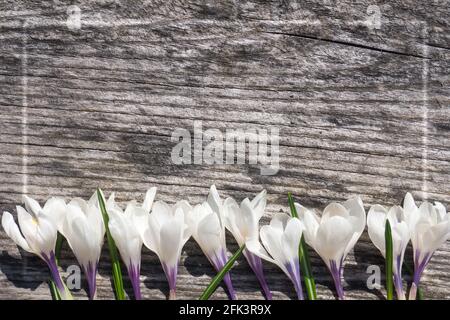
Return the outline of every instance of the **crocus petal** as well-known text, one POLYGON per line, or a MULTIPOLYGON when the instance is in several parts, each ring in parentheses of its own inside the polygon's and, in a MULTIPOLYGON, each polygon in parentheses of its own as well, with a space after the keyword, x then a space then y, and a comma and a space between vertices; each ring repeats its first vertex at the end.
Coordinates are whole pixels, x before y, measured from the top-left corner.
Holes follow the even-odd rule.
POLYGON ((386 208, 380 205, 375 205, 370 208, 367 218, 368 231, 369 237, 373 243, 379 250, 385 258, 385 234, 384 236, 385 228, 385 224, 387 212, 386 208))
POLYGON ((109 227, 111 234, 115 241, 116 242, 120 241, 120 239, 128 238, 127 237, 127 223, 126 225, 124 214, 116 211, 117 210, 110 210, 108 211, 109 221, 109 227))
MULTIPOLYGON (((87 206, 92 207, 99 207, 98 196, 97 191, 94 191, 93 193, 87 202, 87 206)), ((112 193, 113 198, 114 197, 114 193, 112 193)))
POLYGON ((274 264, 278 265, 278 264, 274 259, 273 260, 269 254, 260 243, 259 241, 255 240, 251 240, 247 242, 246 243, 246 249, 257 256, 265 260, 274 264))
POLYGON ((134 265, 132 262, 128 267, 128 273, 133 289, 134 295, 136 300, 140 300, 142 299, 140 285, 140 265, 134 265))
POLYGON ((262 190, 251 202, 251 206, 255 212, 256 216, 256 219, 259 220, 263 215, 265 210, 267 198, 267 194, 266 190, 262 190))
POLYGON ((30 248, 34 253, 41 256, 42 251, 48 255, 50 251, 53 251, 56 243, 57 233, 56 227, 54 225, 49 219, 44 216, 36 217, 32 217, 26 210, 19 206, 17 206, 18 219, 19 223, 20 229, 30 248))
POLYGON ((137 266, 141 265, 140 264, 141 257, 142 241, 140 235, 130 220, 130 218, 121 213, 114 210, 110 210, 108 214, 110 218, 109 223, 109 228, 112 236, 117 246, 121 256, 124 262, 129 269, 131 263, 137 266))
MULTIPOLYGON (((17 210, 19 226, 15 223, 11 213, 5 212, 2 217, 2 226, 7 234, 14 242, 25 250, 32 253, 36 254, 46 262, 50 270, 56 286, 62 299, 71 299, 70 293, 64 285, 60 277, 54 254, 57 236, 57 229, 53 219, 50 215, 51 212, 45 212, 35 200, 25 196, 24 199, 26 207, 32 214, 20 206, 16 206, 17 210)), ((52 200, 47 204, 47 209, 52 208, 52 200)))
MULTIPOLYGON (((203 252, 218 273, 223 268, 227 261, 225 237, 225 229, 220 216, 220 212, 222 212, 222 204, 216 189, 213 185, 209 195, 209 200, 196 206, 186 214, 186 221, 194 239, 199 245, 203 252), (211 208, 210 202, 215 207, 215 211, 211 208)), ((231 280, 230 274, 228 272, 224 277, 224 282, 228 290, 228 294, 231 300, 237 299, 235 293, 231 280)))
POLYGON ((427 220, 431 223, 436 224, 438 215, 437 211, 433 205, 431 203, 427 202, 423 202, 420 206, 419 208, 420 220, 427 220))
POLYGON ((287 273, 286 273, 291 280, 294 285, 295 290, 297 294, 297 296, 299 300, 304 300, 302 288, 301 281, 300 267, 298 259, 296 260, 291 262, 287 264, 286 265, 287 273))
POLYGON ((2 226, 8 236, 19 246, 23 249, 28 252, 32 252, 32 251, 24 237, 22 235, 12 215, 8 212, 4 212, 2 216, 2 226))
MULTIPOLYGON (((220 252, 216 252, 213 257, 210 258, 212 264, 217 272, 218 272, 223 269, 228 260, 226 253, 224 249, 222 249, 218 251, 220 252)), ((236 294, 234 288, 232 284, 230 272, 229 272, 224 276, 223 280, 226 286, 228 291, 228 295, 231 300, 236 300, 236 294)))
POLYGON ((208 195, 207 202, 213 211, 219 214, 221 214, 222 208, 223 203, 217 190, 214 184, 210 187, 210 191, 208 195))
POLYGON ((448 217, 446 208, 445 207, 442 203, 438 202, 436 202, 435 201, 434 206, 438 213, 438 217, 439 217, 438 221, 441 222, 447 219, 448 221, 447 217, 448 217))
MULTIPOLYGON (((31 215, 22 207, 20 206, 16 206, 16 207, 18 222, 20 229, 25 238, 25 240, 26 238, 28 243, 29 239, 34 239, 34 236, 37 232, 37 220, 31 215)), ((30 247, 33 246, 29 242, 30 247)))
POLYGON ((353 236, 353 229, 348 220, 340 216, 335 215, 329 218, 325 221, 321 223, 318 229, 315 244, 315 248, 319 255, 328 263, 331 261, 340 261, 343 259, 345 250, 349 242, 353 236))
POLYGON ((426 201, 422 202, 421 207, 417 207, 411 194, 407 193, 403 202, 404 216, 409 228, 414 255, 414 269, 413 284, 410 291, 410 299, 414 300, 420 280, 422 274, 430 260, 435 250, 450 237, 450 217, 446 212, 445 207, 439 203, 432 204, 426 201))
POLYGON ((93 217, 94 214, 100 214, 96 207, 89 204, 91 202, 86 202, 81 199, 73 199, 67 206, 66 217, 60 231, 65 237, 74 254, 85 273, 89 289, 89 298, 92 299, 96 296, 96 281, 97 267, 101 252, 101 248, 103 243, 104 231, 103 222, 93 217))
POLYGON ((185 242, 190 238, 192 234, 192 230, 188 222, 188 218, 187 218, 189 214, 193 209, 189 202, 185 200, 184 200, 177 202, 173 207, 172 211, 175 212, 175 216, 176 216, 178 211, 180 212, 180 219, 182 219, 183 223, 183 239, 182 244, 184 245, 185 242))
POLYGON ((104 226, 100 216, 101 214, 96 206, 89 205, 89 203, 81 199, 73 199, 67 206, 66 217, 60 232, 64 235, 68 242, 78 261, 83 268, 87 268, 90 262, 94 266, 98 262, 100 255, 104 237, 104 226))
POLYGON ((273 228, 279 231, 279 232, 283 232, 286 227, 288 222, 290 221, 290 217, 287 215, 283 213, 277 213, 271 220, 269 225, 273 228))
POLYGON ((149 217, 148 229, 145 231, 142 237, 143 242, 146 247, 150 250, 156 253, 159 251, 160 241, 160 227, 158 222, 157 222, 155 217, 154 217, 152 213, 149 217))
POLYGON ((170 291, 169 292, 169 300, 173 300, 176 299, 176 283, 177 277, 178 265, 177 264, 172 266, 162 262, 162 266, 165 274, 168 281, 170 291))
POLYGON ((25 195, 24 194, 23 199, 25 206, 25 208, 27 211, 35 216, 39 216, 42 210, 42 209, 38 202, 35 200, 25 195))
POLYGON ((299 299, 303 299, 303 295, 301 287, 299 262, 298 253, 300 241, 302 234, 303 224, 296 218, 292 218, 285 214, 279 213, 272 218, 270 225, 263 226, 260 231, 260 236, 264 247, 255 239, 246 242, 248 251, 261 258, 278 265, 293 283, 299 299))
POLYGON ((342 276, 343 270, 342 263, 332 260, 329 264, 329 268, 335 285, 337 296, 339 300, 344 300, 344 291, 342 283, 342 276))
POLYGON ((150 216, 154 217, 154 218, 153 222, 157 224, 159 226, 158 229, 163 225, 169 221, 172 216, 172 208, 166 203, 162 201, 156 201, 153 205, 153 209, 151 214, 150 216))
POLYGON ((304 227, 300 220, 296 218, 290 218, 287 223, 284 232, 281 239, 282 243, 283 252, 285 256, 287 261, 293 261, 298 260, 298 256, 300 241, 302 236, 302 232, 304 227))
POLYGON ((42 210, 42 213, 53 221, 53 222, 58 229, 62 224, 65 216, 66 208, 66 204, 64 200, 64 199, 57 197, 53 197, 46 201, 46 202, 42 210))
MULTIPOLYGON (((258 240, 259 236, 258 228, 259 226, 259 221, 264 211, 266 194, 263 190, 252 202, 247 198, 243 200, 239 207, 234 199, 228 197, 224 202, 222 208, 223 222, 225 226, 233 235, 239 246, 243 245, 247 242, 254 240, 258 240)), ((244 254, 250 266, 257 277, 267 299, 271 299, 271 294, 264 277, 261 258, 256 255, 247 249, 245 249, 244 254)))
MULTIPOLYGON (((110 196, 106 202, 106 207, 108 211, 111 210, 122 211, 122 210, 118 204, 116 203, 115 198, 115 194, 113 191, 110 196)), ((83 199, 82 201, 84 201, 83 199)))
POLYGON ((37 246, 41 248, 41 251, 47 253, 53 251, 56 245, 57 235, 57 230, 51 219, 44 216, 40 216, 39 219, 39 226, 37 230, 36 238, 37 246))
POLYGON ((89 291, 88 289, 89 295, 89 299, 92 300, 95 298, 96 294, 96 283, 97 267, 97 263, 95 262, 89 261, 87 265, 83 266, 83 267, 88 285, 89 291))
POLYGON ((326 220, 336 216, 346 218, 346 220, 349 216, 349 213, 347 208, 343 205, 342 204, 333 202, 333 203, 328 204, 323 211, 323 213, 321 219, 322 222, 325 222, 326 220))
POLYGON ((354 233, 346 248, 344 252, 344 259, 353 248, 359 239, 363 232, 365 228, 366 222, 366 216, 362 200, 358 197, 354 197, 344 202, 343 205, 348 211, 349 217, 349 221, 353 228, 354 233))
POLYGON ((403 208, 405 216, 405 220, 407 223, 411 231, 413 237, 414 231, 415 225, 416 225, 420 217, 419 211, 411 194, 407 193, 404 199, 403 204, 403 208))
POLYGON ((272 293, 271 293, 264 275, 264 272, 261 259, 260 257, 256 255, 251 252, 246 248, 243 253, 249 265, 257 278, 260 285, 263 293, 267 300, 272 300, 272 293))
POLYGON ((314 247, 316 237, 319 226, 321 220, 316 213, 298 204, 295 204, 300 220, 304 223, 304 234, 305 240, 310 246, 314 247))
POLYGON ((151 209, 156 195, 157 189, 156 187, 151 187, 146 193, 142 207, 147 213, 149 213, 151 209))
POLYGON ((405 196, 403 203, 403 208, 407 211, 413 211, 418 208, 415 203, 415 201, 411 193, 408 192, 405 196))
POLYGON ((235 221, 236 225, 245 241, 259 237, 258 236, 258 224, 259 220, 253 211, 251 203, 248 199, 244 199, 240 207, 240 214, 237 216, 235 216, 235 221))
POLYGON ((447 241, 450 235, 449 222, 443 222, 438 224, 429 226, 429 224, 427 228, 423 233, 420 240, 420 244, 421 250, 425 253, 432 253, 436 251, 441 245, 447 241))
POLYGON ((385 246, 385 231, 386 221, 389 220, 391 229, 393 248, 394 270, 394 283, 396 290, 398 299, 405 300, 405 295, 403 290, 402 275, 402 267, 405 251, 410 238, 410 234, 408 226, 405 220, 405 216, 402 207, 398 206, 392 206, 389 210, 379 205, 375 205, 370 208, 367 218, 367 221, 369 237, 385 258, 386 253, 385 246))
POLYGON ((157 254, 160 260, 169 283, 170 292, 169 299, 175 299, 176 282, 178 263, 181 253, 182 248, 190 236, 190 233, 187 231, 188 227, 185 222, 185 215, 183 209, 188 204, 178 204, 172 207, 162 202, 156 202, 153 207, 153 211, 149 216, 149 227, 145 233, 143 239, 146 246, 157 254))
POLYGON ((387 218, 389 219, 391 227, 393 244, 393 251, 395 264, 394 273, 401 276, 401 271, 403 260, 404 254, 408 243, 410 239, 410 234, 409 229, 407 224, 404 220, 404 214, 403 209, 399 206, 393 206, 387 214, 387 218))
POLYGON ((278 265, 284 270, 284 266, 287 261, 284 255, 282 245, 282 239, 283 231, 280 230, 269 225, 270 226, 266 225, 261 228, 260 233, 261 240, 264 246, 275 262, 278 265))
MULTIPOLYGON (((74 198, 67 204, 73 207, 79 208, 79 212, 83 214, 84 215, 88 210, 89 206, 88 202, 81 198, 74 198)), ((114 197, 113 195, 112 197, 114 197)))
POLYGON ((142 237, 145 232, 148 228, 149 219, 149 215, 147 210, 143 208, 141 208, 133 204, 129 204, 126 209, 125 213, 129 218, 135 229, 139 234, 142 237))
POLYGON ((373 205, 369 211, 367 219, 368 230, 369 236, 374 244, 380 251, 384 258, 385 254, 385 228, 386 220, 389 219, 392 235, 394 256, 399 256, 403 254, 409 240, 409 228, 404 220, 403 209, 398 206, 394 206, 387 211, 387 209, 379 205, 373 205))
POLYGON ((179 201, 173 206, 174 210, 181 209, 184 215, 188 214, 193 208, 192 207, 189 203, 189 202, 185 200, 180 200, 182 201, 179 201))
POLYGON ((183 238, 183 234, 184 224, 182 220, 176 218, 161 225, 160 236, 161 239, 159 254, 161 260, 169 266, 177 265, 180 256, 183 238))
POLYGON ((134 296, 136 300, 141 300, 140 277, 141 252, 143 243, 141 234, 143 234, 148 226, 148 211, 142 207, 140 207, 133 201, 127 205, 125 212, 122 212, 118 206, 112 206, 108 209, 109 221, 109 229, 121 256, 122 260, 126 265, 129 277, 133 288, 134 296))
POLYGON ((224 218, 225 216, 224 222, 225 226, 233 235, 239 246, 242 246, 246 241, 239 228, 238 224, 236 220, 241 215, 240 210, 241 211, 239 206, 235 200, 231 198, 227 198, 224 202, 224 218))
POLYGON ((221 238, 222 229, 218 216, 212 213, 205 216, 198 224, 197 230, 195 238, 204 253, 208 256, 212 255, 218 250, 222 248, 222 236, 221 238))
POLYGON ((97 260, 97 250, 95 246, 95 241, 91 232, 92 230, 83 218, 79 217, 75 217, 65 221, 65 230, 67 231, 65 235, 69 245, 77 258, 78 262, 84 267, 87 267, 90 261, 97 260))

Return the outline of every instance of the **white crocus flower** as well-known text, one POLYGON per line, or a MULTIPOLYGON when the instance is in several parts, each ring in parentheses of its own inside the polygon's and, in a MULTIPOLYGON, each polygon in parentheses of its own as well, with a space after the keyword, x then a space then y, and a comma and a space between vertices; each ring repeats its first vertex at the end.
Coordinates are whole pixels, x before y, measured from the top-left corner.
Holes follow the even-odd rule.
POLYGON ((176 284, 178 265, 183 247, 191 235, 191 231, 185 220, 192 208, 187 201, 181 201, 171 206, 162 201, 158 201, 154 203, 151 214, 148 217, 148 226, 143 235, 143 241, 146 247, 157 254, 160 260, 168 281, 170 290, 169 299, 175 299, 176 295, 176 284))
POLYGON ((61 198, 50 198, 45 204, 42 209, 39 203, 30 197, 24 196, 25 209, 17 205, 18 225, 16 223, 12 215, 8 212, 4 212, 2 218, 2 226, 6 233, 19 247, 28 252, 35 254, 45 261, 49 268, 53 279, 62 299, 70 299, 72 298, 67 288, 63 283, 59 273, 55 257, 55 248, 57 237, 57 229, 54 218, 64 213, 66 204, 61 198))
POLYGON ((291 217, 283 213, 277 213, 268 225, 263 226, 260 231, 260 235, 263 246, 255 239, 247 242, 246 247, 249 251, 255 254, 261 258, 273 263, 279 266, 291 280, 295 289, 299 300, 303 300, 303 295, 301 281, 301 276, 299 262, 299 246, 304 226, 299 219, 291 217))
POLYGON ((417 290, 422 274, 435 251, 450 238, 450 215, 442 203, 436 201, 434 205, 425 200, 418 208, 411 194, 407 192, 403 204, 404 215, 409 227, 413 249, 414 261, 414 270, 413 283, 411 287, 409 299, 412 300, 416 298, 417 290))
MULTIPOLYGON (((187 221, 190 226, 194 240, 198 243, 203 252, 218 273, 223 268, 227 261, 227 250, 225 240, 225 228, 218 213, 214 212, 208 202, 205 202, 194 207, 192 211, 187 216, 187 221)), ((224 282, 228 289, 230 299, 236 299, 236 298, 229 271, 223 278, 224 282)))
MULTIPOLYGON (((246 242, 254 240, 259 241, 259 222, 264 213, 266 205, 266 191, 264 190, 261 192, 251 201, 247 198, 242 201, 239 206, 233 198, 228 198, 222 201, 214 186, 211 190, 211 194, 208 200, 214 210, 218 210, 220 214, 222 214, 225 227, 231 232, 239 246, 243 246, 246 242)), ((246 259, 257 278, 259 282, 266 299, 272 299, 272 295, 268 287, 264 274, 261 258, 251 252, 246 248, 243 253, 246 259)))
POLYGON ((321 217, 314 212, 296 203, 295 205, 300 218, 305 226, 304 234, 306 242, 316 251, 326 264, 330 271, 336 287, 337 294, 339 299, 344 299, 344 293, 341 279, 343 275, 343 265, 345 259, 360 237, 365 228, 366 220, 365 211, 361 199, 359 197, 348 200, 342 204, 336 203, 331 203, 325 208, 321 217))
POLYGON ((65 215, 61 217, 58 223, 58 230, 66 239, 68 243, 84 272, 88 283, 89 291, 89 298, 94 299, 96 292, 96 279, 98 264, 104 239, 105 231, 104 224, 98 202, 97 193, 94 193, 90 200, 86 201, 80 198, 73 198, 67 205, 65 215))
POLYGON ((374 244, 380 251, 384 258, 386 257, 385 238, 385 229, 386 221, 389 220, 392 235, 394 268, 393 272, 394 282, 398 298, 401 300, 405 300, 405 296, 402 283, 402 267, 405 251, 410 238, 409 228, 405 220, 403 209, 399 206, 394 206, 388 210, 384 207, 380 205, 375 205, 370 208, 367 217, 368 234, 374 244))
POLYGON ((109 218, 108 226, 111 234, 118 249, 122 259, 127 268, 128 274, 132 284, 134 295, 136 300, 141 300, 140 279, 141 253, 143 243, 142 236, 148 224, 148 215, 150 212, 156 192, 155 187, 148 190, 144 199, 144 203, 140 205, 134 201, 129 202, 124 212, 116 203, 113 193, 107 202, 107 210, 109 218))

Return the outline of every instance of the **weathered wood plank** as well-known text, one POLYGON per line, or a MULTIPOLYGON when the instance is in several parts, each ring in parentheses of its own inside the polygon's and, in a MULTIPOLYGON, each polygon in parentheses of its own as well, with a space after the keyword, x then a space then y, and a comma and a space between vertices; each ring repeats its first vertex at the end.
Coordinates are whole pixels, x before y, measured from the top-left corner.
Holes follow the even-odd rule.
MULTIPOLYGON (((42 201, 51 195, 88 197, 98 185, 107 192, 116 191, 120 202, 140 198, 148 186, 158 186, 157 198, 171 202, 184 198, 195 204, 205 199, 209 185, 215 183, 223 194, 241 199, 267 188, 269 203, 263 224, 275 213, 288 210, 286 193, 291 190, 301 203, 322 209, 328 201, 345 199, 354 194, 361 196, 367 208, 374 203, 394 204, 400 202, 406 191, 412 191, 417 197, 450 202, 450 121, 449 94, 450 38, 447 1, 424 3, 411 0, 382 2, 368 12, 370 1, 246 1, 118 1, 78 1, 82 16, 81 29, 68 29, 66 2, 0 1, 0 147, 0 209, 11 211, 20 201, 26 181, 26 192, 42 201), (280 131, 280 170, 276 176, 261 176, 256 165, 174 165, 169 158, 173 145, 169 138, 176 127, 192 130, 195 120, 202 120, 204 128, 236 129, 277 127, 280 131), (373 28, 373 13, 378 7, 381 15, 379 28, 373 28)), ((0 237, 0 298, 48 299, 47 272, 39 259, 19 252, 2 231, 0 237)), ((345 273, 347 295, 353 299, 379 299, 383 293, 367 289, 367 267, 374 264, 382 266, 384 262, 365 233, 348 260, 345 273)), ((190 240, 183 252, 177 291, 180 298, 197 298, 213 275, 213 271, 195 243, 190 240)), ((431 298, 450 298, 450 246, 447 242, 434 256, 423 280, 425 295, 431 298)), ((165 299, 166 282, 156 256, 144 249, 142 270, 143 298, 165 299)), ((232 274, 239 298, 262 299, 257 283, 245 262, 240 260, 232 274)), ((275 267, 265 263, 268 281, 275 298, 295 297, 287 278, 275 267)), ((331 278, 316 254, 312 260, 321 298, 333 298, 331 278)), ((98 298, 112 298, 107 251, 102 256, 98 281, 98 298)), ((76 262, 66 247, 63 253, 63 269, 76 262)), ((220 287, 214 298, 227 298, 220 287)), ((83 290, 75 294, 78 299, 87 297, 83 290)), ((230 236, 229 250, 237 250, 230 236)))

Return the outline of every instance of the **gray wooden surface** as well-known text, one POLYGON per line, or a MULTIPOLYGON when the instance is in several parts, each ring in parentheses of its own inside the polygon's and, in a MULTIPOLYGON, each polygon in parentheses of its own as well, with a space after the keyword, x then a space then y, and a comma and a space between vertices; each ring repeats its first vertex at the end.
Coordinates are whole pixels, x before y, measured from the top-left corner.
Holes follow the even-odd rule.
MULTIPOLYGON (((366 206, 376 203, 399 204, 407 190, 420 199, 441 200, 450 208, 450 144, 449 69, 450 54, 449 1, 342 1, 320 0, 298 1, 138 1, 112 0, 78 1, 0 1, 0 210, 13 210, 25 192, 41 201, 52 195, 88 197, 99 186, 107 192, 116 191, 119 200, 141 199, 147 187, 158 186, 157 199, 171 202, 183 198, 195 203, 205 200, 209 185, 214 183, 224 196, 233 196, 240 200, 265 188, 268 192, 268 207, 263 224, 277 211, 287 211, 286 192, 292 191, 299 203, 321 209, 330 201, 360 195, 366 206), (194 120, 202 120, 205 128, 277 127, 280 131, 280 171, 275 176, 261 176, 257 165, 173 165, 169 156, 173 146, 170 137, 175 128, 192 129, 194 120), (68 18, 67 9, 73 3, 81 9, 81 28, 68 18), (379 21, 373 14, 378 8, 381 15, 379 21)), ((0 235, 0 299, 48 299, 47 270, 39 259, 19 251, 2 231, 0 235)), ((348 259, 345 269, 345 291, 349 299, 380 299, 385 292, 366 288, 367 266, 383 264, 383 260, 365 233, 348 259)), ((215 273, 192 239, 184 249, 178 280, 178 298, 197 298, 215 273)), ((425 298, 450 298, 450 246, 448 242, 434 256, 422 281, 425 298)), ((169 291, 157 257, 145 248, 142 265, 142 290, 145 299, 164 299, 169 291)), ((231 273, 239 298, 262 299, 258 283, 242 258, 231 273)), ((276 266, 265 263, 267 279, 276 299, 294 298, 293 286, 276 266)), ((321 260, 312 253, 312 261, 320 298, 334 298, 331 279, 321 260)), ((111 298, 110 266, 106 246, 100 262, 98 299, 111 298)), ((72 253, 65 246, 62 263, 63 268, 75 263, 72 253)), ((84 288, 75 293, 76 298, 87 298, 84 288)), ((213 298, 227 298, 220 287, 213 298)), ((235 242, 229 237, 229 250, 236 250, 235 242)), ((406 260, 412 261, 410 248, 406 260)))

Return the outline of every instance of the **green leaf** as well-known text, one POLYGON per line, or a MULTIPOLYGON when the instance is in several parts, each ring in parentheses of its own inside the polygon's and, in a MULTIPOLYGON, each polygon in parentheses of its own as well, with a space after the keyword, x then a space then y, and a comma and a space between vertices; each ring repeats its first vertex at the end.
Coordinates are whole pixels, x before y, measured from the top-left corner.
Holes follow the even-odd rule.
POLYGON ((234 263, 237 259, 242 253, 245 248, 245 244, 244 244, 233 255, 224 266, 220 272, 214 277, 209 285, 204 291, 200 297, 199 300, 208 300, 210 297, 214 292, 224 277, 229 271, 232 267, 234 263))
POLYGON ((103 193, 101 189, 97 189, 97 193, 99 204, 100 209, 102 214, 105 227, 108 245, 112 265, 112 269, 113 281, 114 287, 116 300, 126 300, 125 294, 119 257, 117 248, 113 239, 110 232, 108 223, 109 221, 109 217, 106 208, 105 201, 103 193))
POLYGON ((387 300, 393 300, 393 294, 394 290, 393 285, 393 245, 392 240, 391 227, 388 219, 386 220, 385 229, 385 237, 386 259, 386 282, 387 300))
MULTIPOLYGON (((302 234, 299 249, 299 254, 301 271, 303 275, 303 279, 309 300, 316 300, 317 298, 315 282, 314 278, 312 274, 310 260, 306 243, 302 234)), ((298 218, 298 214, 296 210, 292 196, 292 195, 289 191, 288 196, 288 200, 291 212, 292 217, 298 218)))

